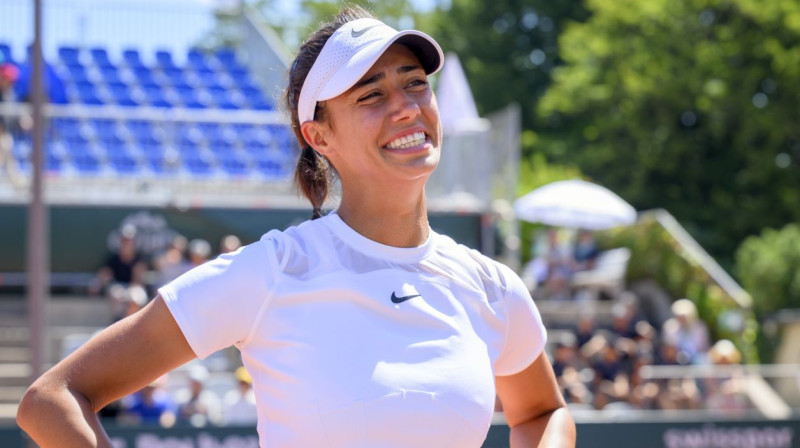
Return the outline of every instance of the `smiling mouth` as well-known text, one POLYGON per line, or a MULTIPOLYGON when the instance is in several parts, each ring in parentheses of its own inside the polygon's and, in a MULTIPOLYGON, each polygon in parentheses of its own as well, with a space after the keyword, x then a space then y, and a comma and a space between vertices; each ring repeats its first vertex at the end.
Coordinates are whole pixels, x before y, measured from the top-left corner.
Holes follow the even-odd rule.
POLYGON ((388 149, 403 149, 415 147, 424 144, 427 140, 427 135, 423 132, 415 132, 415 133, 405 136, 396 139, 388 143, 385 147, 388 149))

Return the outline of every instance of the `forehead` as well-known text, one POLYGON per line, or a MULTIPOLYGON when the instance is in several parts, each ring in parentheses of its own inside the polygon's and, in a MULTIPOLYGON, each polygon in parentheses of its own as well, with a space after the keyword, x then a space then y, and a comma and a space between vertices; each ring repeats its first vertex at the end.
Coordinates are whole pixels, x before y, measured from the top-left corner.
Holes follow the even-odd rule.
POLYGON ((384 52, 360 80, 363 80, 375 75, 378 72, 383 71, 394 66, 405 66, 414 65, 419 66, 422 71, 421 63, 413 51, 406 46, 400 43, 393 43, 384 52))

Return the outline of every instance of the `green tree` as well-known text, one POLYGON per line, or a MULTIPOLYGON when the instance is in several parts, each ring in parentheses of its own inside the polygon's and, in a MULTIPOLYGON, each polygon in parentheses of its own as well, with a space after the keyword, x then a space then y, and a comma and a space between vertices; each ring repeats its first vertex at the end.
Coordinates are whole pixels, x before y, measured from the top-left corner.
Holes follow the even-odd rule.
POLYGON ((522 128, 530 130, 535 129, 535 110, 536 102, 550 82, 550 72, 559 62, 557 37, 563 26, 569 20, 585 20, 586 12, 580 0, 551 1, 533 0, 455 0, 439 7, 428 16, 420 20, 420 26, 439 41, 445 51, 452 51, 458 54, 471 85, 480 114, 501 109, 511 102, 519 102, 522 108, 522 128))
POLYGON ((784 308, 800 308, 800 224, 790 224, 779 230, 766 229, 758 236, 749 236, 736 251, 736 270, 744 288, 750 292, 754 299, 754 308, 761 313, 772 312, 784 308))
POLYGON ((667 208, 725 266, 731 267, 733 251, 741 240, 767 226, 778 226, 800 218, 800 108, 800 2, 779 0, 587 0, 591 19, 570 25, 559 38, 559 54, 565 63, 553 71, 553 83, 539 105, 540 117, 546 122, 538 148, 555 161, 573 161, 587 174, 622 195, 640 209, 659 207, 667 208))

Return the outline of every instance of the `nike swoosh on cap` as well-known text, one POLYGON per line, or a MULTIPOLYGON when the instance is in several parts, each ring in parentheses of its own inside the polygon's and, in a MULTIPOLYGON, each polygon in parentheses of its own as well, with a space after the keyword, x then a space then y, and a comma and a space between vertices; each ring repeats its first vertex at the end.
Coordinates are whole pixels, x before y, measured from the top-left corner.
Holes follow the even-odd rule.
POLYGON ((392 292, 391 299, 392 303, 398 304, 413 298, 422 296, 420 294, 410 295, 398 297, 394 292, 392 292))
POLYGON ((351 30, 351 35, 353 38, 357 38, 364 34, 367 31, 378 26, 382 26, 379 24, 375 24, 366 27, 358 31, 354 29, 351 30))

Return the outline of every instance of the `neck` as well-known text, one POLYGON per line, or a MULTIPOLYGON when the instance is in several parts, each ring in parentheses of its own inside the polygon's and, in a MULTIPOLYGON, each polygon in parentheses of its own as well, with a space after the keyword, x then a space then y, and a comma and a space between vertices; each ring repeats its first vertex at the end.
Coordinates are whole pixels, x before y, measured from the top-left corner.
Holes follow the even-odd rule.
POLYGON ((381 194, 360 189, 355 193, 348 193, 348 189, 343 187, 342 200, 337 212, 341 219, 351 228, 366 238, 385 245, 397 247, 416 247, 422 245, 428 238, 429 228, 424 188, 416 195, 381 194))

